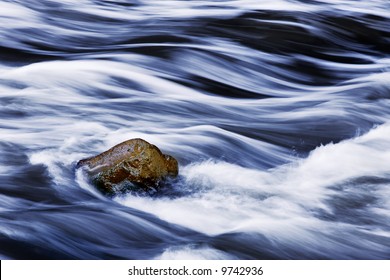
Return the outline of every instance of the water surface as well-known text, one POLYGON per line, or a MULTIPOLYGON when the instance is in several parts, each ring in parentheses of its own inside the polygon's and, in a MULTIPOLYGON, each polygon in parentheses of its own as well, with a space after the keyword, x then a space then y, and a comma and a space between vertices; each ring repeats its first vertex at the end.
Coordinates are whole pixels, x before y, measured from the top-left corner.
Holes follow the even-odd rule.
POLYGON ((0 9, 0 258, 5 259, 390 259, 390 3, 386 0, 358 1, 297 1, 287 0, 267 1, 235 0, 209 1, 51 0, 9 1, 1 0, 0 9), (95 155, 125 140, 140 137, 160 147, 163 152, 175 156, 180 164, 180 176, 171 186, 150 197, 126 193, 110 199, 99 194, 74 167, 79 159, 95 155))

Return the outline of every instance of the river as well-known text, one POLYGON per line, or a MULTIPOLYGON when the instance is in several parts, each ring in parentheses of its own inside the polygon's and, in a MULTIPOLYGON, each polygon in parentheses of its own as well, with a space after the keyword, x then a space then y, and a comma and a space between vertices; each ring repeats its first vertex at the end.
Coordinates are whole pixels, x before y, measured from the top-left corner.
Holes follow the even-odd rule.
POLYGON ((390 2, 386 0, 357 1, 349 0, 273 0, 222 0, 218 1, 150 0, 22 0, 10 1, 0 0, 0 259, 390 259, 390 2), (170 187, 150 196, 127 193, 110 198, 99 194, 75 168, 77 160, 98 154, 125 140, 138 137, 143 138, 179 160, 180 174, 170 187))

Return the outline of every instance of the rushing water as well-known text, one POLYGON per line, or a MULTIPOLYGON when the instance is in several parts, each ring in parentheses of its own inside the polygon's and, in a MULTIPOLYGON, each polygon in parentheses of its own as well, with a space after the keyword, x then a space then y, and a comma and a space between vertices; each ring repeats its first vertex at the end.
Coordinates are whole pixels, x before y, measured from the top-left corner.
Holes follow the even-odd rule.
POLYGON ((0 5, 0 259, 324 259, 390 259, 390 2, 386 0, 357 1, 353 0, 222 0, 218 1, 160 0, 1 0, 0 5), (107 198, 97 193, 74 168, 79 159, 98 154, 123 141, 136 137, 144 138, 180 161, 180 176, 170 187, 150 197, 130 194, 107 198))

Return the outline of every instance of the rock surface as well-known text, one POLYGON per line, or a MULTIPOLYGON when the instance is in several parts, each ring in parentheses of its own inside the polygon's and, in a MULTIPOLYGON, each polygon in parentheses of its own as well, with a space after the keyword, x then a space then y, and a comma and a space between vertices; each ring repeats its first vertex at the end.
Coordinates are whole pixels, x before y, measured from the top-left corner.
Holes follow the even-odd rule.
POLYGON ((121 143, 102 153, 93 157, 81 160, 77 164, 77 168, 81 167, 85 169, 91 180, 102 192, 109 194, 115 193, 125 185, 134 189, 138 188, 145 191, 149 191, 159 187, 160 183, 167 177, 176 177, 178 174, 178 163, 176 159, 171 156, 164 154, 155 146, 142 139, 132 139, 121 143))

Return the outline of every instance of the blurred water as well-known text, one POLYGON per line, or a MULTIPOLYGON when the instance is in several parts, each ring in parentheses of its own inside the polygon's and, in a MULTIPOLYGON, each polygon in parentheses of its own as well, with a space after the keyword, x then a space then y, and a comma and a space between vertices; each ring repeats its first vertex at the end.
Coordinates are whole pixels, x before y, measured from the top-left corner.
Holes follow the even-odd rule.
POLYGON ((247 0, 203 1, 131 1, 127 0, 2 1, 0 7, 0 258, 38 259, 388 259, 390 255, 390 29, 390 3, 386 0, 358 1, 257 1, 247 0), (180 160, 180 176, 170 187, 151 197, 128 194, 109 199, 97 193, 74 168, 79 159, 97 154, 122 141, 136 137, 143 138, 180 160))

